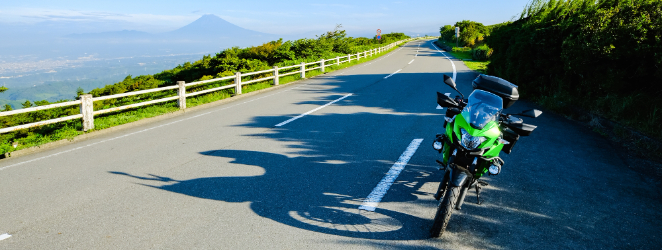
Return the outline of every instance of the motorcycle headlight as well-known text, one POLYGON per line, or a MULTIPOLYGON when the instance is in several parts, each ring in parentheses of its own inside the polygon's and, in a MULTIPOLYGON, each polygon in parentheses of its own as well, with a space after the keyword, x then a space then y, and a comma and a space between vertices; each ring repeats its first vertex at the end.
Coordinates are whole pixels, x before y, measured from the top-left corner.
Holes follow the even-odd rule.
POLYGON ((472 150, 476 148, 487 139, 485 137, 477 136, 471 136, 466 130, 462 128, 461 130, 462 136, 461 141, 461 145, 465 148, 469 150, 472 150))

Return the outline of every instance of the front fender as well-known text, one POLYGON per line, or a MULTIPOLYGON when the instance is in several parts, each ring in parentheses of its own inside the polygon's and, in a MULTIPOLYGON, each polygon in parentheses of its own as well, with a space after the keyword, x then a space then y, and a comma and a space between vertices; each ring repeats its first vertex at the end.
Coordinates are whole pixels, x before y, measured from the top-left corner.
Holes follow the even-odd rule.
POLYGON ((465 172, 457 169, 452 168, 448 168, 450 169, 450 178, 451 176, 449 183, 452 187, 459 187, 463 186, 468 176, 465 172))

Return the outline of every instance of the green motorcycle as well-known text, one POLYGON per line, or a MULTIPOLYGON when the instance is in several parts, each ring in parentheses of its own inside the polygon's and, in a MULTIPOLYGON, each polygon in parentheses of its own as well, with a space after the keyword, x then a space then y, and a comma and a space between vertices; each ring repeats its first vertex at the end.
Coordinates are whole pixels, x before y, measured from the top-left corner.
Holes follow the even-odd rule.
POLYGON ((473 188, 477 194, 477 203, 481 205, 480 194, 481 187, 489 185, 485 181, 479 180, 484 174, 495 175, 499 174, 505 162, 498 156, 502 151, 509 154, 520 136, 529 136, 536 126, 525 123, 514 115, 531 117, 536 118, 543 113, 535 109, 524 111, 518 114, 502 114, 503 109, 512 106, 519 97, 517 86, 500 78, 481 74, 472 83, 473 91, 467 100, 457 88, 452 78, 444 74, 444 82, 460 94, 455 99, 437 92, 437 103, 442 107, 447 108, 444 125, 445 133, 437 135, 432 147, 444 156, 442 160, 437 162, 445 173, 434 197, 440 201, 431 231, 432 237, 438 237, 442 235, 448 224, 454 208, 460 210, 465 198, 467 191, 473 188))

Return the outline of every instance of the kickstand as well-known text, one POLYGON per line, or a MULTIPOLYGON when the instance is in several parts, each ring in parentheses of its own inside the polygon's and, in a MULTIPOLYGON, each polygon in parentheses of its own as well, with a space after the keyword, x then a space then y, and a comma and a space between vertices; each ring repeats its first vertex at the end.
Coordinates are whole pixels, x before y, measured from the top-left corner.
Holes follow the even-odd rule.
POLYGON ((477 195, 477 204, 480 205, 481 205, 480 192, 482 188, 481 186, 487 186, 488 184, 488 183, 483 181, 479 181, 475 184, 475 188, 477 195))

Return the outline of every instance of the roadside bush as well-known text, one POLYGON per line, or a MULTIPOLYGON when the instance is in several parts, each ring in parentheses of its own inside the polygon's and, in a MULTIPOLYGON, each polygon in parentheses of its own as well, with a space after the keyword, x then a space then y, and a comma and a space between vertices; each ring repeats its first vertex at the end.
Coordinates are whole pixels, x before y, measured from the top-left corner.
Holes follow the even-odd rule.
POLYGON ((472 54, 472 58, 473 60, 482 61, 488 61, 493 53, 493 49, 489 48, 487 45, 483 44, 473 49, 472 54))
POLYGON ((535 0, 527 7, 518 20, 494 28, 486 41, 494 50, 488 72, 518 84, 525 95, 540 100, 556 95, 563 99, 556 100, 562 106, 573 105, 621 122, 657 136, 662 137, 662 117, 659 112, 662 107, 662 89, 659 85, 662 81, 662 1, 648 0, 619 1, 615 0, 575 0, 571 1, 535 0))

